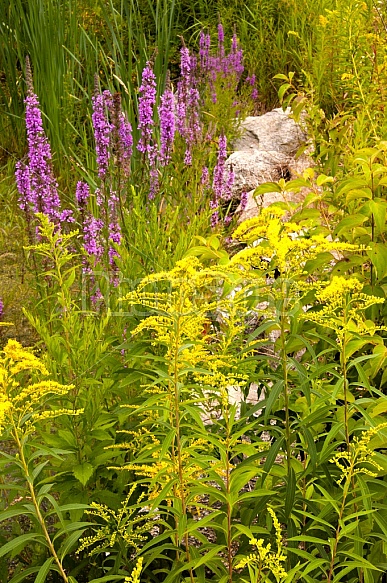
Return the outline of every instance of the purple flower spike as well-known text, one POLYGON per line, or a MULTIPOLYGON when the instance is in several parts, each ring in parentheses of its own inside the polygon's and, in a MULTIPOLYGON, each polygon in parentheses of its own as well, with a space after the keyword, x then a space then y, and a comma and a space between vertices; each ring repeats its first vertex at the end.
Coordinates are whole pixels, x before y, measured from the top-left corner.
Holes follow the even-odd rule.
POLYGON ((219 138, 219 147, 217 163, 214 170, 213 183, 213 188, 216 201, 223 198, 224 190, 224 183, 225 161, 227 157, 227 141, 226 137, 223 133, 219 138))
POLYGON ((90 192, 89 185, 86 183, 82 181, 78 181, 76 189, 76 199, 79 206, 80 208, 84 207, 88 200, 90 196, 90 192))
POLYGON ((75 220, 73 215, 73 211, 70 209, 66 209, 62 211, 59 216, 59 220, 62 224, 64 222, 71 223, 75 223, 75 220))
POLYGON ((175 118, 174 111, 175 105, 174 96, 168 81, 167 86, 162 96, 159 108, 160 132, 160 153, 161 165, 164 166, 170 162, 171 158, 171 152, 174 140, 175 130, 175 118))
POLYGON ((209 69, 210 61, 210 54, 209 56, 211 42, 210 35, 205 33, 201 30, 199 40, 199 50, 200 66, 202 71, 206 73, 209 69))
POLYGON ((182 80, 188 84, 189 84, 190 74, 191 76, 192 64, 191 57, 189 51, 189 49, 185 46, 184 45, 181 49, 180 53, 181 57, 180 67, 182 80))
POLYGON ((204 186, 208 186, 209 182, 209 171, 207 167, 205 165, 202 169, 202 173, 200 183, 204 186))
POLYGON ((105 178, 107 172, 110 156, 110 142, 112 129, 112 125, 109 123, 106 111, 106 107, 111 105, 112 96, 109 91, 104 91, 104 93, 95 95, 92 99, 93 109, 92 120, 94 131, 95 143, 97 156, 98 174, 101 179, 105 178))
POLYGON ((156 78, 153 71, 151 62, 148 60, 142 74, 142 83, 139 89, 140 96, 138 104, 139 112, 139 122, 138 129, 140 130, 141 134, 137 147, 140 152, 144 153, 148 152, 151 146, 152 136, 154 123, 153 118, 153 111, 156 100, 156 78))
POLYGON ((222 25, 219 21, 218 28, 218 46, 219 58, 222 59, 224 58, 224 30, 222 25))
POLYGON ((212 213, 211 220, 211 227, 213 228, 217 227, 216 226, 219 222, 219 213, 220 212, 216 211, 212 213))
POLYGON ((38 98, 30 88, 25 99, 26 107, 26 123, 28 150, 28 164, 21 162, 16 165, 16 180, 20 195, 19 204, 24 211, 31 209, 33 213, 42 212, 46 214, 52 222, 57 222, 59 217, 58 210, 60 206, 57 183, 54 177, 51 164, 51 151, 49 143, 44 131, 38 98))
POLYGON ((247 192, 243 191, 241 196, 240 205, 241 211, 243 211, 246 209, 248 201, 248 197, 247 192))
POLYGON ((31 191, 30 174, 29 167, 21 161, 16 162, 16 169, 15 173, 17 188, 20 194, 19 201, 19 206, 24 212, 29 213, 30 205, 35 206, 35 202, 34 197, 31 191))
POLYGON ((96 262, 102 257, 104 251, 103 246, 101 242, 101 234, 104 224, 102 220, 94 217, 90 215, 85 219, 83 227, 84 239, 84 248, 88 255, 93 256, 96 262))
POLYGON ((4 309, 4 305, 2 300, 0 298, 0 320, 3 315, 4 309))
POLYGON ((122 113, 119 125, 119 133, 118 156, 118 161, 120 165, 124 172, 125 176, 128 176, 130 172, 130 162, 132 154, 133 141, 132 134, 132 126, 127 120, 124 114, 122 113))

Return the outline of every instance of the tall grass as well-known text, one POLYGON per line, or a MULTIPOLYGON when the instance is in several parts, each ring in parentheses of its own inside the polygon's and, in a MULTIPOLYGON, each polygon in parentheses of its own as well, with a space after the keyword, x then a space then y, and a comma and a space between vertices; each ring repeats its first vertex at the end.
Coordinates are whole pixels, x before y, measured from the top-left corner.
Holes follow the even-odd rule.
POLYGON ((322 89, 325 88, 327 68, 331 66, 331 57, 322 44, 318 18, 328 9, 340 8, 342 2, 338 0, 307 0, 301 4, 290 0, 248 0, 242 3, 236 0, 198 0, 194 2, 170 0, 68 0, 13 0, 0 0, 0 147, 4 155, 14 154, 20 157, 24 150, 23 99, 25 91, 24 80, 25 56, 29 54, 33 69, 36 92, 40 95, 50 141, 58 156, 56 163, 59 168, 68 167, 68 159, 75 153, 85 162, 87 158, 83 146, 89 127, 87 121, 88 101, 94 86, 94 76, 97 72, 105 88, 121 92, 125 106, 133 122, 136 116, 138 79, 145 62, 154 55, 155 61, 155 72, 162 88, 168 66, 172 69, 172 80, 176 76, 180 35, 184 34, 187 43, 195 39, 201 27, 215 30, 220 14, 228 36, 236 29, 242 45, 245 49, 247 68, 257 75, 262 109, 277 105, 277 88, 273 81, 274 75, 292 70, 310 72, 322 89), (79 137, 74 144, 74 129, 79 137))
POLYGON ((41 97, 42 108, 46 116, 46 128, 54 151, 60 154, 55 162, 58 168, 63 169, 65 163, 75 152, 84 161, 88 159, 83 149, 85 134, 90 130, 85 123, 89 106, 89 96, 93 93, 95 73, 99 75, 105 88, 121 92, 130 117, 134 118, 136 110, 136 90, 141 71, 146 61, 155 53, 155 72, 160 80, 165 78, 171 51, 171 44, 180 42, 174 31, 175 21, 175 0, 160 0, 155 4, 149 0, 145 6, 136 0, 97 2, 73 0, 66 2, 59 0, 35 0, 31 2, 0 0, 0 35, 0 97, 1 101, 0 130, 2 136, 0 146, 4 154, 19 156, 23 154, 24 144, 23 98, 25 93, 25 59, 28 54, 33 68, 35 90, 41 97), (74 129, 78 137, 74 145, 74 129))

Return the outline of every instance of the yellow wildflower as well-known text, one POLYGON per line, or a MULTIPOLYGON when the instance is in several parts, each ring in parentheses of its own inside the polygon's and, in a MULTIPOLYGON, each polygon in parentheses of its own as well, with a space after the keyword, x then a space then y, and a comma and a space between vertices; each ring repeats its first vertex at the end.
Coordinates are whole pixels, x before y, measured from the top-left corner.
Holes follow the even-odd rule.
POLYGON ((126 577, 125 578, 125 583, 139 583, 140 581, 140 577, 142 569, 143 561, 143 557, 139 557, 137 561, 136 565, 132 572, 130 576, 126 577))

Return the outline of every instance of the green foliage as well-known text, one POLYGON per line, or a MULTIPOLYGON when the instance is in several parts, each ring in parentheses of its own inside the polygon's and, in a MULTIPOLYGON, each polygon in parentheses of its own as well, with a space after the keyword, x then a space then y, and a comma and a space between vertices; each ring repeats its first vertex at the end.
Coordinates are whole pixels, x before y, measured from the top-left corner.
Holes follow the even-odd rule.
MULTIPOLYGON (((20 271, 33 298, 24 312, 39 339, 40 358, 11 339, 0 357, 0 419, 2 446, 0 465, 0 581, 170 583, 346 582, 382 583, 387 567, 387 519, 385 503, 387 478, 387 403, 386 294, 387 290, 386 199, 387 172, 384 100, 386 74, 385 7, 377 3, 339 0, 215 2, 108 0, 0 2, 0 50, 1 148, 21 156, 24 146, 22 69, 28 52, 63 190, 63 199, 71 205, 76 167, 94 190, 89 203, 98 218, 96 164, 90 146, 89 101, 97 71, 101 88, 119 92, 135 132, 139 78, 145 62, 154 55, 158 97, 164 89, 168 67, 175 82, 180 33, 190 31, 193 44, 202 25, 214 32, 220 12, 228 38, 235 27, 246 50, 248 74, 257 74, 261 101, 256 112, 281 100, 308 129, 316 166, 294 180, 263 184, 254 193, 263 198, 266 192, 305 193, 303 203, 278 203, 238 226, 226 248, 221 232, 209 233, 209 191, 201 181, 203 166, 214 168, 218 133, 225 132, 230 142, 237 134, 235 92, 218 79, 216 104, 202 86, 205 138, 194 146, 192 166, 182 164, 185 144, 177 139, 170 168, 159 173, 160 190, 150 205, 147 162, 136 153, 129 182, 124 184, 114 158, 103 186, 119 194, 122 240, 112 279, 106 250, 98 272, 88 273, 78 231, 65 232, 39 214, 40 235, 24 249, 26 261, 20 271), (275 74, 280 85, 278 93, 271 79, 275 74)), ((1 183, 3 263, 28 240, 7 176, 1 183)), ((8 315, 14 292, 9 276, 0 285, 8 315)))

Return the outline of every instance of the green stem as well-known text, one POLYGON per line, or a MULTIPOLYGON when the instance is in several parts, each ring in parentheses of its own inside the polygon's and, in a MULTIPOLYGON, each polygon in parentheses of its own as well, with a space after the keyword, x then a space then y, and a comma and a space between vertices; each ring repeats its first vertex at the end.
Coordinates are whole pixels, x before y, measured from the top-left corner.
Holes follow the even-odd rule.
POLYGON ((28 465, 25 458, 24 452, 24 448, 20 440, 17 427, 13 424, 12 434, 17 446, 26 481, 30 492, 31 499, 35 509, 36 516, 41 527, 50 552, 56 563, 61 576, 65 583, 69 583, 69 580, 64 570, 61 562, 57 554, 47 529, 44 518, 40 510, 33 483, 33 479, 29 472, 28 465))
POLYGON ((287 296, 286 283, 282 279, 281 288, 281 304, 280 323, 281 345, 281 357, 282 369, 284 384, 284 397, 285 419, 285 430, 286 448, 287 468, 288 476, 290 473, 291 447, 290 413, 289 406, 289 388, 287 364, 286 341, 286 300, 287 296))
MULTIPOLYGON (((172 449, 172 457, 176 459, 178 470, 179 490, 178 494, 180 498, 182 507, 182 515, 186 520, 187 514, 187 510, 184 489, 185 485, 184 482, 181 438, 180 417, 180 397, 178 373, 178 362, 180 329, 180 317, 178 317, 175 334, 174 358, 173 367, 174 385, 173 389, 174 403, 174 418, 176 433, 176 450, 172 449)), ((184 539, 186 556, 188 563, 190 562, 189 539, 187 531, 184 534, 184 539)), ((191 583, 194 583, 194 575, 191 567, 189 571, 191 583)), ((175 520, 179 520, 177 516, 175 520)))

